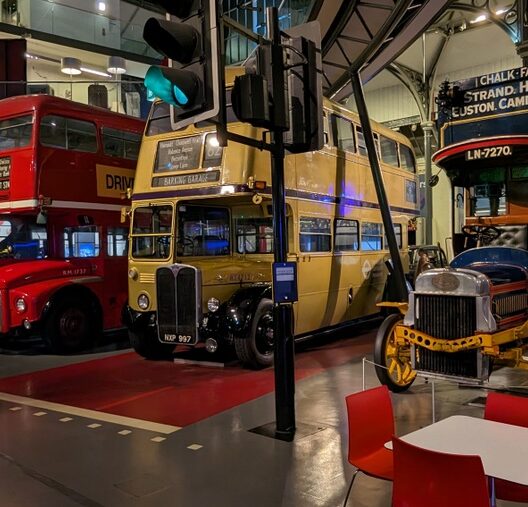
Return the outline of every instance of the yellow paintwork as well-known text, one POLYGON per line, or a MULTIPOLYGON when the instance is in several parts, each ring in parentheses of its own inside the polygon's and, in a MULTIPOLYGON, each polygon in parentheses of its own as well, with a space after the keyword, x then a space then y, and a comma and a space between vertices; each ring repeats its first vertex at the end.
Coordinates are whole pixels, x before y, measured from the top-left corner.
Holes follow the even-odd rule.
MULTIPOLYGON (((381 217, 369 165, 366 157, 339 150, 328 143, 320 151, 287 156, 285 160, 285 188, 332 197, 342 197, 368 203, 363 207, 310 200, 305 194, 302 198, 287 197, 289 260, 297 262, 299 300, 294 306, 296 335, 348 320, 377 313, 386 278, 385 260, 389 257, 388 251, 322 252, 313 253, 301 252, 299 245, 299 217, 346 218, 362 221, 381 223, 381 217)), ((177 204, 182 202, 203 205, 227 206, 230 210, 232 218, 242 216, 250 210, 252 215, 269 216, 271 178, 269 153, 232 142, 225 148, 221 167, 208 169, 220 170, 219 182, 199 183, 169 187, 152 187, 152 180, 158 142, 181 137, 206 134, 212 131, 210 127, 201 129, 190 126, 186 130, 144 137, 140 152, 132 198, 132 213, 136 207, 152 204, 172 204, 177 210, 177 204), (171 192, 192 189, 197 191, 195 196, 169 197, 171 192), (223 190, 215 195, 199 195, 199 189, 217 187, 223 190), (265 191, 250 190, 254 181, 265 181, 268 187, 265 191), (258 205, 251 200, 258 193, 264 199, 258 205), (156 193, 160 198, 144 198, 142 194, 156 193), (245 186, 243 191, 237 193, 235 186, 245 186)), ((140 293, 148 293, 151 303, 149 310, 156 310, 154 275, 157 267, 178 262, 194 265, 201 270, 203 282, 203 305, 213 296, 224 302, 243 283, 270 282, 273 254, 232 254, 228 256, 175 258, 173 252, 167 261, 135 260, 129 256, 129 267, 137 269, 139 276, 136 280, 129 279, 129 301, 132 308, 138 311, 137 298, 140 293)), ((405 170, 381 164, 390 206, 410 210, 393 212, 393 220, 402 226, 403 252, 407 246, 407 224, 417 206, 414 202, 406 202, 406 180, 416 181, 416 175, 405 170)), ((246 124, 231 123, 228 130, 245 136, 262 139, 262 132, 246 124)), ((326 114, 332 111, 359 124, 358 115, 326 100, 325 105, 326 114)), ((410 147, 410 143, 404 136, 373 122, 374 131, 410 147)), ((202 167, 194 170, 163 172, 163 176, 203 173, 202 167)), ((408 264, 407 256, 402 252, 404 265, 408 264)), ((330 134, 325 118, 326 139, 330 134)))

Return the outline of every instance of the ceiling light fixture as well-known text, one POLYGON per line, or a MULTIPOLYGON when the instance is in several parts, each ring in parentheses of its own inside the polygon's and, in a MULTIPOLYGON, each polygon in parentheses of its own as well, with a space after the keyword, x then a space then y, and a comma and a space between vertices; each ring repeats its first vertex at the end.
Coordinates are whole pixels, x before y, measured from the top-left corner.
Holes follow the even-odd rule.
POLYGON ((79 59, 71 57, 65 57, 61 59, 61 72, 70 76, 77 75, 81 74, 81 62, 79 59))
POLYGON ((98 1, 97 4, 97 10, 101 12, 105 12, 106 10, 106 3, 103 1, 98 1))
POLYGON ((123 57, 115 56, 110 56, 108 61, 108 65, 107 70, 110 74, 122 74, 126 73, 126 63, 123 57))

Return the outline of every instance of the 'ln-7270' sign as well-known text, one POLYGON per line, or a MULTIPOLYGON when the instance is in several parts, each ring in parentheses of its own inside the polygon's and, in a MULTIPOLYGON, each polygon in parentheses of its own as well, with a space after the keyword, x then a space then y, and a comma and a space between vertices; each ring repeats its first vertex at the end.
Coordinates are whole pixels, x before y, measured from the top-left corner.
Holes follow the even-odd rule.
POLYGON ((503 157, 512 155, 512 147, 507 145, 505 146, 499 146, 479 148, 471 149, 466 151, 465 158, 468 161, 490 158, 503 157))

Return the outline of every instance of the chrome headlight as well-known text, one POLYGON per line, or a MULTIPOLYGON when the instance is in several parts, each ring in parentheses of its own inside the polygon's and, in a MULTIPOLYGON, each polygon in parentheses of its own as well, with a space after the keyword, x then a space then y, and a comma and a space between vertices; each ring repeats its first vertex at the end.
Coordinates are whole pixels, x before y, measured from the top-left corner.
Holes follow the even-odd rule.
POLYGON ((149 297, 145 294, 141 294, 138 296, 137 303, 140 309, 144 310, 148 309, 148 308, 150 304, 149 297))
POLYGON ((15 306, 17 311, 20 313, 25 312, 27 308, 27 306, 25 300, 22 298, 18 298, 15 302, 15 306))
POLYGON ((208 310, 213 313, 217 311, 218 310, 220 305, 220 301, 216 298, 213 297, 208 300, 207 305, 208 310))

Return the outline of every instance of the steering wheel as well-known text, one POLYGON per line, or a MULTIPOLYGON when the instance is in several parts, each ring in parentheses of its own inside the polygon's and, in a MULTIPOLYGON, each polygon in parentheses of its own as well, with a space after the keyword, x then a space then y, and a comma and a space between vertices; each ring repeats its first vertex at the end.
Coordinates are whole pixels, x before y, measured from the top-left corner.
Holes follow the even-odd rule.
POLYGON ((177 249, 178 255, 183 255, 185 250, 185 247, 189 247, 194 251, 195 246, 195 242, 191 236, 186 235, 178 238, 177 243, 177 249))
POLYGON ((501 232, 499 228, 492 226, 467 225, 462 228, 462 232, 466 238, 470 238, 476 240, 478 244, 482 243, 487 244, 496 239, 500 236, 501 232))

